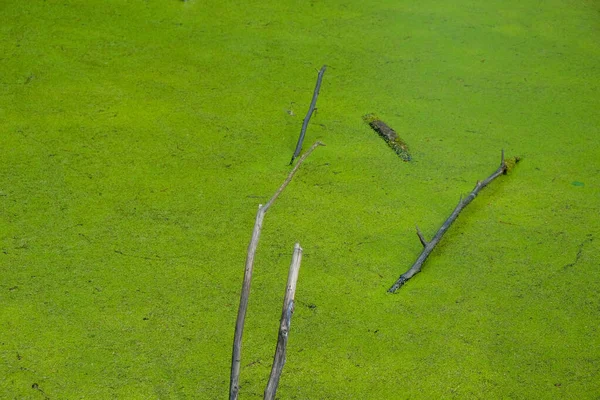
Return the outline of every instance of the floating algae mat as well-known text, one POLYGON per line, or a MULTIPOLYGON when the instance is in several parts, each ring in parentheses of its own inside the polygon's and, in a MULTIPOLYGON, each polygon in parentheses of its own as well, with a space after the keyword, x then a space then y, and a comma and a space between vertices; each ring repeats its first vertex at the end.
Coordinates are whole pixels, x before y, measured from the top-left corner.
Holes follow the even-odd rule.
POLYGON ((305 140, 328 143, 310 156, 266 217, 259 244, 242 347, 240 400, 262 398, 278 336, 283 290, 294 242, 304 247, 286 361, 276 395, 282 399, 596 399, 600 394, 600 219, 592 217, 600 213, 600 112, 600 34, 596 2, 419 2, 297 2, 265 1, 257 4, 191 0, 35 1, 3 0, 1 4, 0 127, 0 220, 0 399, 217 399, 227 396, 236 318, 245 258, 258 203, 272 195, 294 166, 288 166, 322 64, 328 66, 305 140), (395 295, 385 292, 422 252, 413 224, 430 240, 454 208, 460 193, 468 194, 476 180, 493 172, 500 149, 524 157, 511 176, 493 182, 463 211, 428 258, 423 270, 395 295), (388 153, 387 145, 360 118, 373 111, 408 144, 412 162, 374 156, 373 142, 388 153), (302 112, 287 113, 291 101, 302 112))
POLYGON ((403 161, 411 161, 411 157, 408 146, 398 135, 396 132, 374 114, 368 114, 363 116, 363 120, 368 123, 373 130, 377 132, 396 153, 403 161))

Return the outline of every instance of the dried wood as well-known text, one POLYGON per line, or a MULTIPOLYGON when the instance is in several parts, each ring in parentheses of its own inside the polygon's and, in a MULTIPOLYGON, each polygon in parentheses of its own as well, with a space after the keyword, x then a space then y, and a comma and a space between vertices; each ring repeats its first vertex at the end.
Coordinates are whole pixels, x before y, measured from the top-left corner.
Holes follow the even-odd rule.
POLYGON ((283 304, 277 344, 269 380, 264 393, 264 400, 270 400, 274 399, 283 368, 286 360, 286 351, 291 319, 294 309, 294 302, 295 294, 302 255, 302 249, 299 243, 296 243, 288 275, 288 279, 283 304))
POLYGON ((404 285, 408 280, 421 271, 423 264, 451 225, 457 218, 459 214, 468 204, 472 202, 479 192, 482 189, 499 176, 507 173, 509 167, 515 164, 519 161, 518 157, 513 158, 507 163, 504 158, 504 151, 502 151, 501 159, 501 163, 496 171, 483 181, 478 181, 475 187, 465 199, 461 198, 458 204, 437 232, 431 241, 427 241, 417 226, 417 234, 424 248, 411 268, 399 277, 397 281, 388 289, 388 292, 394 293, 404 285))
POLYGON ((296 148, 289 164, 292 165, 294 161, 299 155, 301 151, 305 135, 308 125, 310 119, 315 110, 317 99, 319 94, 320 88, 324 73, 326 69, 326 65, 324 65, 319 72, 316 85, 308 112, 303 121, 303 123, 297 144, 296 148))
POLYGON ((252 234, 251 240, 248 246, 244 275, 236 324, 233 345, 229 396, 230 400, 234 400, 238 398, 242 340, 244 326, 251 285, 251 281, 254 265, 254 260, 265 214, 277 198, 283 191, 291 181, 293 177, 306 158, 319 146, 324 144, 320 142, 316 142, 299 160, 295 167, 289 173, 287 178, 271 198, 265 205, 259 205, 252 234))

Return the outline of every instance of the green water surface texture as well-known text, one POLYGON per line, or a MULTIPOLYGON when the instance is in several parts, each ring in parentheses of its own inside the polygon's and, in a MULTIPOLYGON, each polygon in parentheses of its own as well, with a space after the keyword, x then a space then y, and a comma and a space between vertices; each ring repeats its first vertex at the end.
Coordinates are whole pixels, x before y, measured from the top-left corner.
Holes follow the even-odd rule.
POLYGON ((259 2, 148 0, 2 0, 0 10, 0 399, 214 399, 227 397, 232 340, 246 253, 258 204, 265 203, 287 176, 290 161, 321 65, 328 65, 304 148, 319 140, 327 144, 313 153, 266 216, 257 256, 243 345, 240 399, 260 399, 270 373, 290 256, 297 240, 304 249, 285 366, 277 394, 280 399, 600 399, 600 164, 600 5, 590 0, 417 1, 263 1, 259 2), (422 251, 414 224, 430 239, 462 196, 499 166, 501 149, 523 160, 509 175, 498 178, 467 207, 429 258, 422 271, 393 296, 385 291, 422 251), (413 161, 403 163, 360 117, 375 112, 409 144, 413 161))

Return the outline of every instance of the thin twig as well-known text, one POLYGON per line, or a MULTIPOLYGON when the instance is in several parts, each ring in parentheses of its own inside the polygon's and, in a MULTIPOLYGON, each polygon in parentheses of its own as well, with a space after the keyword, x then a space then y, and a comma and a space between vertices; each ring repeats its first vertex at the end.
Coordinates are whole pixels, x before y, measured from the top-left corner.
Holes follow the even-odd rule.
MULTIPOLYGON (((388 292, 394 293, 416 274, 420 272, 425 261, 450 226, 457 218, 459 214, 468 204, 472 202, 479 192, 482 189, 499 176, 506 173, 509 168, 504 158, 504 152, 502 150, 501 163, 496 171, 483 181, 478 181, 475 187, 469 195, 464 200, 462 197, 452 213, 437 232, 431 241, 427 242, 417 226, 417 234, 424 247, 420 255, 410 269, 399 277, 397 281, 390 288, 388 292)), ((518 157, 513 159, 515 163, 519 161, 518 157)))
POLYGON ((308 124, 311 117, 315 109, 316 104, 322 80, 324 73, 326 69, 326 65, 324 65, 319 72, 317 81, 310 106, 306 116, 304 119, 297 145, 289 165, 291 165, 294 161, 299 155, 301 151, 303 142, 308 124))
POLYGON ((299 168, 303 161, 319 146, 325 146, 325 144, 317 140, 311 147, 299 160, 299 161, 289 174, 287 178, 281 186, 267 203, 264 207, 266 211, 272 204, 279 195, 282 192, 292 179, 294 175, 299 168))
POLYGON ((274 399, 280 378, 286 359, 286 349, 291 320, 294 309, 294 300, 298 275, 300 267, 302 255, 302 249, 299 243, 296 243, 290 266, 283 305, 277 344, 270 377, 264 393, 264 400, 270 400, 274 399))
POLYGON ((260 236, 263 221, 265 214, 273 203, 291 181, 294 175, 307 157, 319 146, 324 144, 320 142, 316 142, 299 160, 296 166, 292 169, 283 183, 268 202, 264 205, 259 205, 252 234, 251 240, 248 246, 244 276, 235 330, 232 355, 232 359, 230 381, 230 400, 234 400, 238 398, 242 338, 246 313, 248 305, 255 254, 260 236))
POLYGON ((424 236, 420 230, 418 226, 414 226, 416 227, 416 231, 422 245, 425 247, 427 246, 427 241, 424 237, 424 236))

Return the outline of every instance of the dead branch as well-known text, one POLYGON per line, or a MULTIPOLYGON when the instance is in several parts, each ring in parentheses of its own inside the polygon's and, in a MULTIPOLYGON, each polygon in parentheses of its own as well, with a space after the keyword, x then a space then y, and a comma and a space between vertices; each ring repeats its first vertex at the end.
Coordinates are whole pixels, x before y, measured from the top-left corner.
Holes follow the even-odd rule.
POLYGON ((417 234, 424 248, 411 268, 399 277, 397 281, 387 290, 392 294, 405 284, 408 280, 421 271, 423 265, 427 258, 449 228, 452 223, 456 220, 459 214, 468 204, 472 202, 479 192, 483 188, 500 175, 506 174, 510 167, 519 161, 518 157, 513 158, 507 163, 504 158, 504 151, 502 151, 501 159, 501 163, 496 171, 483 181, 478 181, 475 187, 469 195, 464 200, 462 197, 452 213, 437 232, 431 241, 427 242, 417 226, 417 234))
POLYGON ((291 322, 291 318, 294 310, 294 300, 298 276, 302 255, 302 249, 299 243, 296 242, 289 271, 285 295, 283 305, 277 344, 270 377, 264 393, 264 400, 274 400, 280 377, 286 360, 286 350, 289 331, 291 322))
POLYGON ((303 121, 303 123, 297 144, 296 148, 292 157, 289 165, 291 165, 301 152, 303 142, 309 121, 311 117, 314 112, 323 76, 326 69, 326 64, 321 69, 318 74, 318 78, 309 109, 303 121))
POLYGON ((230 381, 230 400, 234 400, 238 398, 241 355, 241 344, 246 313, 248 305, 251 283, 252 274, 254 265, 254 259, 260 235, 265 214, 277 198, 289 184, 296 172, 308 156, 319 146, 324 144, 320 142, 316 142, 299 160, 286 179, 268 202, 264 206, 259 204, 251 240, 248 246, 244 276, 235 330, 232 355, 232 359, 230 381))

